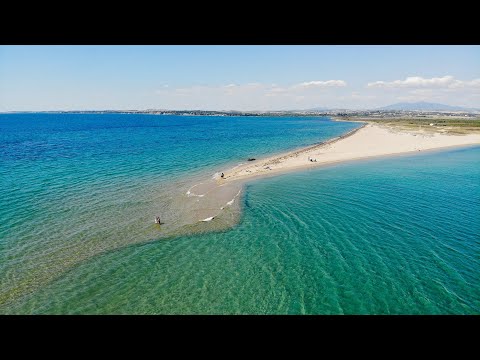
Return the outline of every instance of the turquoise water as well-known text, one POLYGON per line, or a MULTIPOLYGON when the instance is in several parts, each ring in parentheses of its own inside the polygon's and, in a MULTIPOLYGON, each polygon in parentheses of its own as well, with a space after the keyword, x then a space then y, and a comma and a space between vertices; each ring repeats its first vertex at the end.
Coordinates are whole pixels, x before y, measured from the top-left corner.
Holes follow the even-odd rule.
POLYGON ((92 259, 73 269, 35 294, 10 309, 14 312, 38 313, 245 314, 479 314, 480 305, 480 146, 418 155, 365 161, 322 168, 255 181, 249 184, 243 200, 244 212, 241 223, 230 231, 178 238, 127 247, 92 259))
POLYGON ((214 117, 162 116, 123 114, 0 114, 0 277, 0 312, 8 311, 12 305, 63 275, 67 271, 99 254, 133 244, 159 239, 177 231, 184 225, 179 219, 185 218, 183 209, 177 206, 178 201, 192 184, 244 161, 249 157, 258 157, 315 143, 341 134, 358 126, 357 124, 332 122, 325 118, 214 117), (160 229, 153 224, 153 216, 160 213, 165 223, 160 229))
MULTIPOLYGON (((134 150, 126 145, 104 156, 105 149, 96 154, 105 164, 93 164, 91 172, 79 167, 71 172, 61 167, 48 176, 43 173, 51 168, 41 162, 65 160, 40 156, 36 167, 21 166, 13 156, 2 162, 1 218, 2 293, 7 300, 0 308, 2 313, 131 314, 480 314, 480 147, 467 147, 435 152, 354 162, 250 181, 240 199, 243 210, 239 224, 228 230, 158 239, 148 231, 140 232, 143 216, 162 199, 145 190, 157 182, 179 184, 174 171, 159 174, 163 163, 144 170, 146 162, 136 166, 122 157, 134 150), (123 217, 125 212, 134 218, 131 224, 120 227, 92 219, 105 219, 113 215, 123 217), (63 227, 62 210, 78 215, 81 221, 63 227), (118 168, 122 162, 132 169, 126 174, 118 168), (36 226, 35 215, 50 224, 36 226), (97 177, 101 178, 94 187, 90 183, 97 177), (11 218, 15 211, 21 219, 11 218), (117 196, 110 196, 109 186, 117 196)), ((290 148, 347 131, 356 125, 330 122, 324 119, 274 119, 265 119, 267 132, 278 126, 283 128, 285 139, 298 131, 291 142, 265 139, 263 150, 275 152, 280 147, 290 148), (308 136, 316 131, 317 139, 308 136)), ((252 144, 236 157, 214 158, 204 171, 209 174, 223 163, 239 161, 253 152, 252 144)), ((78 156, 85 165, 94 160, 84 155, 94 151, 90 147, 100 146, 93 137, 89 144, 79 147, 78 156)), ((155 140, 145 140, 143 148, 132 146, 149 157, 155 140)), ((255 126, 257 119, 237 118, 235 126, 255 126)), ((142 136, 115 136, 125 141, 152 136, 142 129, 142 136)), ((162 118, 134 118, 136 122, 162 122, 162 118)), ((209 118, 191 119, 208 122, 209 118)), ((91 130, 87 139, 98 130, 91 130)))

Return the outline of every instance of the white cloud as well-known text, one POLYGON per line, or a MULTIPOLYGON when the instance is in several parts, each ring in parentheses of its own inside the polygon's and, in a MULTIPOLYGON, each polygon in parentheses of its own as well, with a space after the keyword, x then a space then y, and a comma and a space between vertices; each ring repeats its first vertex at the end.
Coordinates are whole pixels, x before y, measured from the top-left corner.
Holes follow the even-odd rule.
POLYGON ((430 79, 415 77, 390 82, 381 82, 382 86, 356 87, 348 86, 345 80, 333 80, 311 81, 289 84, 252 82, 248 83, 227 83, 215 85, 197 85, 177 87, 170 85, 169 89, 161 86, 152 95, 150 102, 146 107, 153 108, 227 110, 231 109, 242 110, 260 110, 305 109, 322 106, 326 107, 349 108, 373 108, 403 101, 429 101, 469 107, 479 107, 478 96, 480 89, 480 79, 461 81, 449 76, 444 76, 430 79), (422 84, 417 87, 412 84, 422 84))
POLYGON ((179 87, 161 88, 154 92, 156 98, 155 103, 161 104, 161 108, 184 109, 192 108, 205 109, 262 109, 272 109, 309 108, 317 106, 330 105, 338 100, 345 88, 346 82, 342 80, 326 80, 324 81, 313 81, 288 85, 252 82, 242 84, 228 83, 216 85, 196 85, 179 87))
POLYGON ((305 88, 326 87, 344 87, 348 84, 345 81, 341 80, 329 80, 325 81, 313 81, 305 82, 298 84, 294 85, 293 88, 305 88))
POLYGON ((451 88, 459 88, 457 87, 464 88, 462 87, 471 88, 480 88, 480 77, 479 79, 475 79, 470 81, 458 81, 451 86, 451 88))
POLYGON ((425 78, 417 76, 408 77, 403 80, 387 81, 379 81, 368 83, 366 87, 369 93, 377 96, 377 101, 381 100, 383 104, 406 101, 411 102, 421 101, 442 103, 468 107, 479 107, 478 102, 473 95, 479 92, 480 88, 480 79, 465 80, 461 80, 449 75, 439 77, 425 78))
POLYGON ((389 82, 383 81, 377 81, 368 83, 366 87, 370 88, 435 88, 454 89, 459 88, 480 87, 480 79, 476 79, 469 81, 464 81, 456 79, 452 76, 447 75, 442 77, 424 78, 417 76, 408 77, 404 80, 397 80, 389 82))
MULTIPOLYGON (((276 84, 271 84, 271 86, 265 96, 292 96, 290 97, 296 96, 298 97, 297 93, 309 90, 346 87, 347 83, 342 80, 327 80, 325 81, 312 81, 299 83, 288 87, 281 87, 276 84)), ((303 95, 301 98, 302 99, 306 98, 303 95)))

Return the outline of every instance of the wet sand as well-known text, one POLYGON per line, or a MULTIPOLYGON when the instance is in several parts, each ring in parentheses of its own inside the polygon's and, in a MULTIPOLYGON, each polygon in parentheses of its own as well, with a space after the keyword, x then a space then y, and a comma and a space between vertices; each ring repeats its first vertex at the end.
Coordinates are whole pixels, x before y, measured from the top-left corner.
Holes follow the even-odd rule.
POLYGON ((392 155, 398 155, 458 146, 480 144, 480 134, 458 135, 420 131, 407 131, 383 125, 365 123, 360 127, 341 136, 319 144, 262 159, 260 154, 251 154, 261 158, 238 165, 228 170, 223 170, 224 178, 220 178, 220 172, 209 179, 193 184, 176 199, 174 207, 182 210, 176 215, 182 214, 182 223, 190 228, 191 232, 222 230, 233 226, 241 216, 240 199, 245 182, 254 178, 274 176, 283 173, 355 160, 392 155))

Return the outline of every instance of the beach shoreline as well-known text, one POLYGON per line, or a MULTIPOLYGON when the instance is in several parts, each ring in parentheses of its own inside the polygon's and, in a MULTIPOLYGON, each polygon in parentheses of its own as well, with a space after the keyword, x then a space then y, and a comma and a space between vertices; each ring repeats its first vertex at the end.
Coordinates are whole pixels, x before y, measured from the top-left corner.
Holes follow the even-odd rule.
MULTIPOLYGON (((399 156, 409 156, 454 148, 480 145, 480 134, 475 132, 459 135, 445 132, 441 129, 406 129, 396 126, 380 124, 366 120, 357 120, 360 126, 341 135, 319 143, 262 158, 260 157, 252 161, 245 162, 218 172, 210 179, 192 184, 190 189, 178 198, 182 208, 191 209, 190 224, 197 224, 194 231, 222 230, 233 226, 240 220, 241 204, 239 200, 243 195, 246 182, 294 172, 310 170, 345 163, 399 156), (228 220, 224 219, 226 209, 230 216, 228 220), (223 172, 224 176, 219 175, 223 172)), ((341 119, 332 121, 346 121, 341 119)))
POLYGON ((421 130, 404 130, 389 126, 376 124, 363 120, 361 126, 343 135, 315 145, 264 158, 258 159, 243 165, 224 171, 225 177, 216 180, 219 185, 266 176, 270 176, 288 172, 314 168, 356 160, 369 159, 395 155, 412 154, 433 150, 438 150, 480 144, 480 134, 455 135, 438 132, 428 132, 421 130))

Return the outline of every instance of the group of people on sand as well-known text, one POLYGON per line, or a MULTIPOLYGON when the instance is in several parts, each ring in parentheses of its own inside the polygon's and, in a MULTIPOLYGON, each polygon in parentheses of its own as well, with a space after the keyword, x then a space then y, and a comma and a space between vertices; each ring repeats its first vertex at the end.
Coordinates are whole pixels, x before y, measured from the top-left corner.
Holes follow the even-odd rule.
POLYGON ((308 157, 308 160, 311 162, 317 162, 317 159, 315 159, 308 157))

